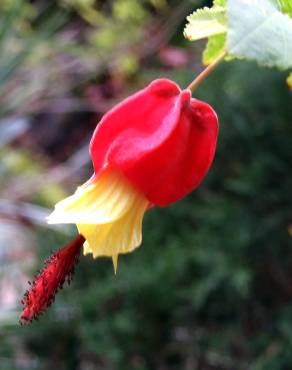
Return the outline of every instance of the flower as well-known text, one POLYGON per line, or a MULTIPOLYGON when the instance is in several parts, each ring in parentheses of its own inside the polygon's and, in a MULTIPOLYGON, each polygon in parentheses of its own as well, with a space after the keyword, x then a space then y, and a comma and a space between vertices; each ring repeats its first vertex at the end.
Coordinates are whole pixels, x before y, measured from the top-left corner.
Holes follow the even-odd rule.
POLYGON ((94 174, 84 185, 80 186, 74 194, 57 204, 54 211, 48 218, 48 223, 74 223, 86 240, 84 244, 84 254, 92 253, 94 257, 107 256, 112 258, 116 271, 118 255, 132 251, 140 245, 142 240, 142 222, 145 211, 154 206, 166 206, 184 197, 199 185, 206 174, 214 158, 218 131, 218 122, 216 114, 209 104, 193 98, 190 90, 181 90, 176 83, 166 79, 159 79, 152 82, 149 86, 126 99, 103 116, 93 135, 90 146, 90 152, 94 167, 94 174))
POLYGON ((21 323, 27 323, 37 318, 53 301, 56 293, 66 281, 70 281, 83 244, 85 254, 92 253, 94 257, 103 256, 111 256, 116 271, 119 254, 131 252, 142 243, 142 220, 147 209, 156 206, 166 206, 184 197, 199 185, 211 165, 215 152, 218 130, 218 120, 215 112, 207 103, 191 98, 191 90, 181 90, 173 81, 160 79, 152 82, 149 86, 120 103, 104 116, 94 132, 90 146, 90 151, 94 167, 94 174, 87 182, 78 188, 74 194, 58 203, 48 219, 48 223, 75 223, 80 234, 71 242, 51 256, 45 263, 45 267, 36 277, 30 288, 25 294, 22 302, 24 306, 21 318, 21 323))

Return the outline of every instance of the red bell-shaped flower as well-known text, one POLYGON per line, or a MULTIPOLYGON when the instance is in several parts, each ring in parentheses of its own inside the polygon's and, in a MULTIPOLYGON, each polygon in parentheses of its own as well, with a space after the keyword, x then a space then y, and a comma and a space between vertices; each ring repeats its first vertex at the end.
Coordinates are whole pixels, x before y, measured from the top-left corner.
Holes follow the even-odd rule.
POLYGON ((106 165, 110 165, 122 172, 132 185, 141 191, 152 205, 165 206, 182 198, 197 187, 207 172, 212 162, 215 152, 218 130, 218 120, 215 112, 207 103, 191 98, 191 90, 182 90, 172 81, 165 79, 160 79, 154 81, 146 88, 121 102, 104 116, 94 132, 90 148, 96 176, 101 172, 106 165))
POLYGON ((204 177, 214 157, 218 130, 218 123, 216 114, 208 104, 192 98, 190 90, 181 90, 174 82, 164 79, 153 81, 149 86, 125 100, 111 110, 104 116, 94 132, 90 148, 95 172, 91 179, 77 190, 73 195, 57 204, 54 211, 47 220, 51 223, 76 223, 80 234, 85 238, 84 253, 92 253, 94 257, 101 256, 111 256, 116 269, 118 255, 130 252, 139 246, 142 240, 142 222, 144 214, 151 206, 165 206, 182 198, 196 187, 204 177))
POLYGON ((216 114, 208 104, 192 98, 190 90, 181 90, 173 81, 161 79, 153 82, 143 90, 123 101, 104 116, 94 132, 90 149, 95 172, 89 181, 79 187, 75 193, 57 204, 54 211, 48 218, 48 223, 75 223, 81 236, 53 255, 43 270, 36 278, 23 300, 24 307, 22 318, 24 322, 32 320, 48 307, 57 291, 71 275, 83 244, 85 254, 92 253, 94 257, 103 256, 111 257, 116 271, 119 254, 131 252, 142 243, 142 222, 144 214, 152 205, 165 206, 180 199, 197 187, 209 169, 214 156, 218 130, 218 123, 216 114))

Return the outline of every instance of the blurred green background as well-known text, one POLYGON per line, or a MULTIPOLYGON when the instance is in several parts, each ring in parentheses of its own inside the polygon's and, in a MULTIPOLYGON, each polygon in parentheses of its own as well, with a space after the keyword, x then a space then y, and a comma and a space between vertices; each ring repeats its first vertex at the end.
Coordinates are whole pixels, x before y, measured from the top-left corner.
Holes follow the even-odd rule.
POLYGON ((212 104, 220 118, 220 133, 216 157, 211 170, 199 189, 182 201, 168 208, 151 210, 146 216, 143 228, 144 244, 134 253, 120 258, 118 274, 114 276, 110 259, 84 257, 78 267, 72 284, 58 294, 56 302, 40 320, 27 327, 19 327, 20 300, 29 280, 34 275, 50 252, 67 242, 75 232, 74 228, 54 227, 45 224, 45 218, 58 200, 71 192, 90 176, 92 169, 88 151, 90 136, 103 113, 123 98, 158 77, 170 77, 184 88, 202 68, 200 61, 203 43, 192 44, 183 39, 182 32, 186 15, 196 8, 211 2, 168 0, 103 0, 61 0, 50 1, 0 0, 0 342, 0 370, 111 370, 179 370, 287 370, 292 368, 292 179, 291 175, 292 157, 292 95, 285 83, 285 75, 275 70, 264 70, 251 63, 231 62, 219 66, 197 91, 195 96, 212 104))

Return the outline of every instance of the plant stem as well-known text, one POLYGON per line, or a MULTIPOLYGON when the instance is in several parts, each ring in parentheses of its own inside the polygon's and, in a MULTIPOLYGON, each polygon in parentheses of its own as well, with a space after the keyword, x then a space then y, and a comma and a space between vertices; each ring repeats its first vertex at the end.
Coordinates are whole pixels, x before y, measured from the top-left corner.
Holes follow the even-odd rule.
POLYGON ((191 82, 187 88, 194 92, 201 83, 217 66, 224 58, 226 56, 226 52, 225 51, 222 53, 210 64, 191 82))

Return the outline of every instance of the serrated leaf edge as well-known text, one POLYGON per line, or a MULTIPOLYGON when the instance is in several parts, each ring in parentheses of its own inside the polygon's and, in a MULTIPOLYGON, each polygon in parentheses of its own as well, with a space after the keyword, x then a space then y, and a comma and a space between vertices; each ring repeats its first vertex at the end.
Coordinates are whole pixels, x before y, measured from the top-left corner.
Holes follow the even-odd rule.
POLYGON ((212 36, 223 33, 227 31, 227 23, 226 8, 220 6, 216 6, 211 8, 206 7, 200 8, 195 11, 185 18, 188 22, 185 26, 183 33, 185 38, 190 41, 194 41, 212 36), (212 21, 212 17, 214 22, 216 22, 222 27, 220 31, 212 32, 211 31, 200 37, 192 37, 191 33, 187 31, 194 26, 190 22, 197 22, 212 21), (225 18, 224 22, 220 21, 218 16, 225 18), (207 19, 208 16, 211 19, 207 19))

